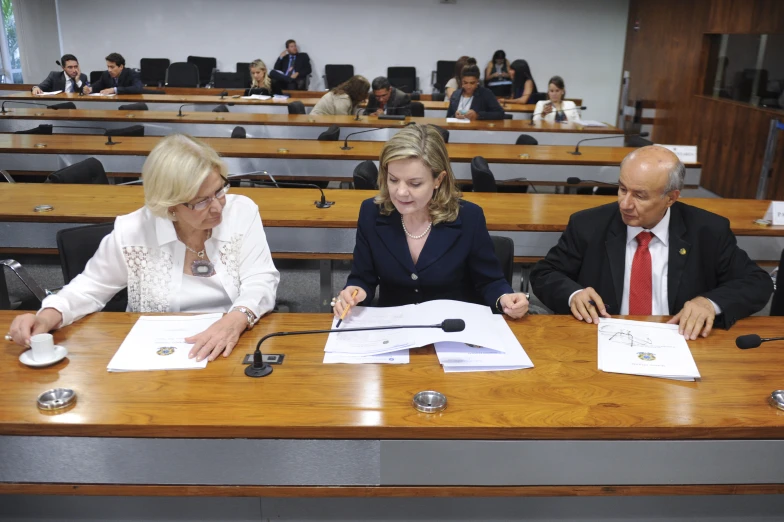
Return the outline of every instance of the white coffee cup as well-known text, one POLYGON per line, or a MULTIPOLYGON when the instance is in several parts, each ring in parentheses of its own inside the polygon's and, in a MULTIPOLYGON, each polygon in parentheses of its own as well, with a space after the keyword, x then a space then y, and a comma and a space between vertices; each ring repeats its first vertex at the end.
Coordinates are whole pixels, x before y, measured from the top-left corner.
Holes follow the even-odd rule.
POLYGON ((38 362, 45 362, 54 358, 55 353, 53 337, 50 333, 43 333, 42 334, 38 334, 31 337, 32 359, 38 362))

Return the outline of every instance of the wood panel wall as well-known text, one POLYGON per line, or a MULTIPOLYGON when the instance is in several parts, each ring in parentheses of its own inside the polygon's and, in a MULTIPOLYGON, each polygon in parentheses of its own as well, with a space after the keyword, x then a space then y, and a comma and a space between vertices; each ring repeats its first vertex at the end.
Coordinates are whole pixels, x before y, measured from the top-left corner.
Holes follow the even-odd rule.
MULTIPOLYGON (((702 96, 709 59, 708 33, 784 33, 784 0, 655 0, 630 0, 629 19, 623 70, 630 72, 629 105, 642 101, 655 103, 657 112, 651 139, 660 143, 699 145, 698 158, 703 164, 701 185, 723 197, 755 198, 771 118, 784 119, 784 112, 761 109, 727 100, 702 96)), ((773 174, 768 190, 767 198, 784 200, 784 136, 780 134, 773 174)))

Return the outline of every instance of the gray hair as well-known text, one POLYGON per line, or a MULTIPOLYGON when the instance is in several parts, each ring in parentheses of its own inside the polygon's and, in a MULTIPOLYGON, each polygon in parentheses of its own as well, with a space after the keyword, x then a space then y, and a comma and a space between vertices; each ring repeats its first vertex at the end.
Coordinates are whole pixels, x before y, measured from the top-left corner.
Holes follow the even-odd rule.
POLYGON ((390 89, 391 85, 389 81, 386 77, 380 76, 375 78, 372 82, 372 90, 375 91, 385 89, 390 89))
MULTIPOLYGON (((670 151, 671 156, 674 158, 673 166, 668 173, 668 181, 661 196, 662 197, 675 190, 682 191, 684 184, 686 171, 685 166, 675 154, 670 151)), ((627 155, 622 161, 619 168, 623 169, 624 164, 633 157, 640 151, 647 152, 652 149, 669 150, 665 148, 657 145, 649 145, 636 150, 627 155)))

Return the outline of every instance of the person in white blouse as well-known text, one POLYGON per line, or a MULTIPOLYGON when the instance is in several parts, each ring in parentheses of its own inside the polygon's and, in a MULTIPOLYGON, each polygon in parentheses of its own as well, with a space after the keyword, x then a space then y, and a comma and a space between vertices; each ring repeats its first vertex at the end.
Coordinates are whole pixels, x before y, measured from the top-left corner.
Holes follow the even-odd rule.
POLYGON ((575 103, 564 99, 566 94, 564 80, 559 76, 553 76, 548 83, 548 100, 544 100, 537 102, 534 111, 533 122, 542 121, 567 123, 580 121, 580 111, 576 107, 575 103))
POLYGON ((13 320, 8 336, 19 345, 29 345, 31 336, 66 326, 93 312, 100 311, 116 293, 128 287, 128 312, 224 312, 225 316, 203 332, 185 340, 193 345, 189 355, 199 360, 214 361, 221 353, 228 358, 243 331, 251 328, 262 315, 273 309, 280 276, 272 261, 257 205, 246 196, 228 195, 227 166, 213 149, 189 136, 172 135, 165 138, 152 150, 143 167, 145 207, 117 218, 113 232, 105 237, 82 273, 57 293, 46 298, 37 314, 22 314, 13 320))

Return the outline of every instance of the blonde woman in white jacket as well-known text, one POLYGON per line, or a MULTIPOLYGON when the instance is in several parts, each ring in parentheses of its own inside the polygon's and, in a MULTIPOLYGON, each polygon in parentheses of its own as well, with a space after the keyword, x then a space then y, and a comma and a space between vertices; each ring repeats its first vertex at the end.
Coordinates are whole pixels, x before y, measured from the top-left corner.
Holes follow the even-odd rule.
POLYGON ((575 103, 564 99, 566 93, 563 79, 559 76, 553 76, 548 83, 548 100, 537 102, 534 111, 533 122, 542 121, 567 123, 580 121, 580 112, 576 107, 575 103))
POLYGON ((82 273, 56 294, 47 296, 37 314, 25 314, 14 318, 8 335, 19 345, 29 345, 31 336, 68 325, 91 313, 100 311, 113 296, 124 288, 128 288, 128 312, 224 312, 224 316, 205 331, 185 340, 193 345, 189 356, 212 361, 221 354, 228 357, 243 331, 251 328, 259 318, 274 307, 279 274, 272 261, 257 205, 247 197, 228 194, 227 167, 214 150, 193 138, 183 135, 173 135, 163 139, 151 152, 143 167, 145 207, 117 218, 113 232, 105 237, 82 273))

